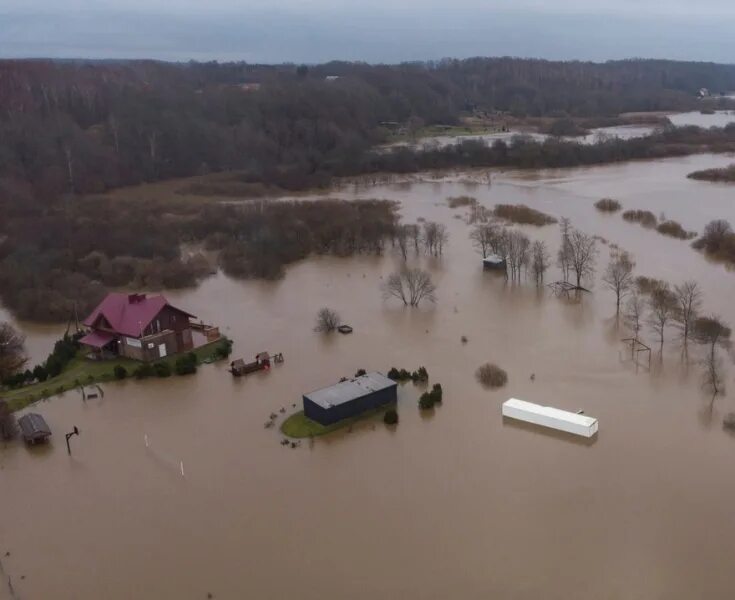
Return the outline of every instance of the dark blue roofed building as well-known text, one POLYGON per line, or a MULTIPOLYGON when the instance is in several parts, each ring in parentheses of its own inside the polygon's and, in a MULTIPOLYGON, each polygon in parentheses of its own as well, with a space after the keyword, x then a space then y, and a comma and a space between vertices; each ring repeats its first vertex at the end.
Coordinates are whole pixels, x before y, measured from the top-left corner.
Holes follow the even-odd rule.
POLYGON ((397 397, 397 383, 378 372, 372 372, 304 395, 303 400, 304 413, 307 418, 323 425, 328 425, 344 419, 356 416, 362 413, 396 401, 397 397))

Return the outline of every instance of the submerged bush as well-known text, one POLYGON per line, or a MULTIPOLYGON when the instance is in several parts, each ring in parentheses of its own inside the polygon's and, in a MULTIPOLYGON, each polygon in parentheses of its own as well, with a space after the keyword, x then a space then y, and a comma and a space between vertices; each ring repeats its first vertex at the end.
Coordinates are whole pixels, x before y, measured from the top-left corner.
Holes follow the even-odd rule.
POLYGON ((187 375, 196 373, 197 369, 197 356, 191 352, 182 356, 181 356, 176 360, 174 369, 177 375, 187 375))
POLYGON ((479 203, 476 198, 468 196, 458 196, 454 197, 450 197, 446 200, 450 208, 457 208, 467 206, 473 206, 479 203))
POLYGON ((677 222, 670 219, 659 224, 656 229, 661 234, 680 239, 690 239, 696 236, 696 233, 687 231, 677 222))
POLYGON ((397 411, 393 408, 389 408, 385 413, 383 419, 385 424, 390 425, 394 425, 398 423, 399 419, 397 411))
POLYGON ((616 200, 608 198, 603 198, 595 203, 594 205, 599 211, 606 212, 615 212, 620 211, 622 207, 621 203, 616 200))
POLYGON ((636 222, 645 227, 654 228, 657 224, 657 218, 651 211, 643 210, 627 210, 622 215, 623 219, 629 222, 636 222))
POLYGON ((114 377, 119 380, 125 379, 126 378, 128 374, 126 368, 121 365, 116 365, 113 370, 114 377))
POLYGON ((162 362, 158 362, 153 365, 153 369, 156 376, 161 378, 170 377, 172 373, 170 365, 167 363, 162 362))
POLYGON ((537 210, 522 204, 515 205, 507 204, 497 204, 493 210, 493 214, 497 217, 518 224, 528 224, 538 226, 542 226, 556 223, 557 219, 537 210))
POLYGON ((136 379, 143 379, 154 375, 155 373, 153 368, 150 364, 144 363, 140 365, 134 370, 133 374, 136 379))
POLYGON ((504 386, 508 380, 507 372, 495 364, 490 363, 486 363, 478 368, 476 372, 476 378, 484 387, 491 388, 498 388, 504 386))

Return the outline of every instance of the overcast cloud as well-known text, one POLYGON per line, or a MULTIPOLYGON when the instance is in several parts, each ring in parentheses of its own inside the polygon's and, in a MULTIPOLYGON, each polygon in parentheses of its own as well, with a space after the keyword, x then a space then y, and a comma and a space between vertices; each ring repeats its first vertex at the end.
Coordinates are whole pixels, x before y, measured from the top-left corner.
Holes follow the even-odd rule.
POLYGON ((381 62, 486 55, 532 56, 554 59, 579 59, 600 60, 634 57, 660 57, 735 63, 735 1, 729 0, 636 0, 588 0, 584 2, 565 0, 455 0, 451 2, 434 0, 287 0, 279 2, 260 0, 59 0, 0 0, 0 57, 125 58, 153 58, 169 60, 245 60, 251 62, 320 62, 335 59, 381 62))

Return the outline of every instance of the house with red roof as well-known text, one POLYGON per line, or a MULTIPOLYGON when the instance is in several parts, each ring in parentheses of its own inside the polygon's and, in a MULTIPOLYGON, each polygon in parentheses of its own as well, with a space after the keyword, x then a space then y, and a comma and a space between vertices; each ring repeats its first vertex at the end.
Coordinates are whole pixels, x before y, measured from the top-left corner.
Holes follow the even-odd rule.
POLYGON ((82 323, 89 329, 87 334, 79 340, 82 345, 90 349, 95 355, 102 356, 116 355, 147 362, 158 360, 167 356, 191 350, 194 346, 191 320, 193 315, 170 304, 163 295, 110 293, 82 323))

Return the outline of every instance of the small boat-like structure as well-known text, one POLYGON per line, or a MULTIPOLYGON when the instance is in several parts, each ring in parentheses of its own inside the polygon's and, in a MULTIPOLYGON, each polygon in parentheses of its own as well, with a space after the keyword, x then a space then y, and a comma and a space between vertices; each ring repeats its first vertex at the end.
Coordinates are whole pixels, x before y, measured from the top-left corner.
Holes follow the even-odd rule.
POLYGON ((229 370, 234 377, 238 377, 263 370, 268 371, 271 367, 272 363, 280 363, 284 362, 283 354, 279 352, 271 356, 268 352, 260 352, 255 357, 255 361, 247 363, 241 358, 231 362, 229 370))
POLYGON ((595 418, 551 407, 548 407, 512 398, 502 404, 502 412, 503 416, 589 438, 595 435, 598 430, 598 420, 595 418))
POLYGON ((38 443, 45 443, 52 434, 50 428, 43 417, 39 414, 35 413, 29 413, 18 418, 18 424, 24 439, 26 443, 34 445, 38 443))
POLYGON ((349 325, 343 324, 344 325, 340 325, 337 329, 340 333, 345 334, 349 334, 353 332, 353 328, 349 325))

